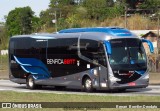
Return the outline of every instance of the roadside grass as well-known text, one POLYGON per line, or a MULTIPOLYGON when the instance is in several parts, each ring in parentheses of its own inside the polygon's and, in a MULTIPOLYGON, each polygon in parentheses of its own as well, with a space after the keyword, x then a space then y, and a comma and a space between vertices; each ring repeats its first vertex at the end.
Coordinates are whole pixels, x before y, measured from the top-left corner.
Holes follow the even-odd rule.
POLYGON ((108 96, 90 95, 84 95, 66 94, 61 94, 45 93, 41 93, 35 92, 37 93, 27 92, 23 92, 5 91, 0 91, 0 102, 33 102, 66 102, 160 102, 160 96, 108 96))
MULTIPOLYGON (((44 93, 20 92, 16 92, 10 91, 12 92, 6 91, 1 91, 0 94, 0 102, 73 102, 74 105, 74 102, 160 102, 160 96, 106 96, 88 95, 83 95, 65 94, 58 94, 48 93, 44 93)), ((159 109, 125 109, 107 108, 102 108, 98 111, 151 111, 149 110, 155 111, 159 111, 159 109)), ((16 111, 33 111, 31 110, 38 111, 63 111, 66 109, 60 108, 47 108, 43 109, 7 109, 7 111, 11 111, 9 110, 16 111)), ((75 111, 75 110, 69 109, 65 111, 75 111)), ((89 111, 97 111, 95 110, 86 110, 89 111)), ((76 110, 77 111, 85 111, 83 110, 76 110)), ((0 110, 4 110, 2 109, 0 109, 0 110)))
POLYGON ((8 55, 0 55, 0 70, 8 70, 8 55))

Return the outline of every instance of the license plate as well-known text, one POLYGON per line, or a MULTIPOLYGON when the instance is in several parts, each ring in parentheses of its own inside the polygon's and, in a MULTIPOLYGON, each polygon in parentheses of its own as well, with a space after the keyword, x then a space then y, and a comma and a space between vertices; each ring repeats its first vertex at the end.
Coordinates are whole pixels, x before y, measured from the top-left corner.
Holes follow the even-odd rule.
POLYGON ((137 84, 135 82, 131 82, 127 84, 130 86, 135 86, 137 84))

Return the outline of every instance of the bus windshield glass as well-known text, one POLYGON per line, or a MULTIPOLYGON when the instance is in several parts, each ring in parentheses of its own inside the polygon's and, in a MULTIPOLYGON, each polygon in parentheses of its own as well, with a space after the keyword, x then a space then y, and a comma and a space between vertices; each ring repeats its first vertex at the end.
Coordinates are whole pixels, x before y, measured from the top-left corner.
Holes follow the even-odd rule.
POLYGON ((128 39, 115 39, 110 41, 112 49, 112 53, 109 57, 109 59, 111 66, 116 66, 121 67, 122 65, 122 67, 126 66, 126 67, 130 66, 135 67, 147 67, 146 64, 146 56, 143 45, 140 39, 130 38, 128 39))

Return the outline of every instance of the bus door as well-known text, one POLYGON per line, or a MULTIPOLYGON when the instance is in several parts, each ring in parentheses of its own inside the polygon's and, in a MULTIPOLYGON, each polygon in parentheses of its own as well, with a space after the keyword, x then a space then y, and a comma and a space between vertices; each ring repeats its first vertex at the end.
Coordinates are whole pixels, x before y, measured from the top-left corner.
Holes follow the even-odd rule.
POLYGON ((107 79, 107 65, 104 47, 103 48, 103 43, 102 43, 98 41, 86 39, 81 39, 80 42, 80 49, 81 57, 85 63, 83 66, 84 71, 85 70, 89 70, 90 67, 90 71, 92 77, 93 74, 94 76, 95 74, 93 84, 94 85, 98 87, 107 87, 106 81, 107 79), (89 67, 86 67, 86 65, 89 65, 89 67))
POLYGON ((108 79, 107 80, 108 76, 107 78, 108 75, 107 64, 105 53, 105 51, 103 45, 100 41, 98 44, 97 53, 95 53, 94 58, 97 62, 99 65, 98 69, 97 67, 99 79, 99 84, 100 88, 104 88, 108 87, 107 83, 108 79))

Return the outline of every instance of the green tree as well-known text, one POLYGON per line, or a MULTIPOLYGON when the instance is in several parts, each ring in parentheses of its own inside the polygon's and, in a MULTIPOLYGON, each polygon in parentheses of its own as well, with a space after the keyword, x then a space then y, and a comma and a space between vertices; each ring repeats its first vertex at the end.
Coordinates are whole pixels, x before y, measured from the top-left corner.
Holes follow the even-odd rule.
POLYGON ((87 14, 89 18, 90 19, 103 20, 107 18, 107 17, 111 18, 116 16, 120 14, 121 12, 121 5, 117 5, 113 0, 84 0, 83 3, 83 8, 84 6, 87 10, 88 14, 87 14))
MULTIPOLYGON (((68 24, 72 22, 73 23, 74 20, 75 22, 75 17, 76 9, 78 6, 79 2, 78 2, 74 0, 50 0, 50 3, 49 8, 47 13, 46 11, 46 15, 48 12, 48 14, 52 13, 52 16, 49 17, 52 19, 48 21, 51 21, 53 19, 55 19, 55 15, 54 15, 56 11, 57 22, 58 26, 58 29, 62 29, 64 28, 73 26, 75 24, 68 24)), ((46 21, 47 25, 50 24, 54 25, 52 24, 54 23, 49 22, 48 24, 46 21)))
POLYGON ((160 0, 116 0, 116 3, 125 4, 127 4, 129 8, 134 9, 138 8, 143 9, 157 9, 155 8, 160 7, 160 0))
POLYGON ((34 16, 32 19, 32 26, 33 32, 38 32, 42 29, 41 28, 42 23, 39 17, 34 16))
POLYGON ((112 0, 106 0, 108 6, 109 6, 113 7, 114 5, 114 1, 112 0))
POLYGON ((32 11, 30 7, 25 7, 23 8, 15 8, 15 9, 10 11, 7 17, 6 23, 6 27, 8 32, 8 35, 11 36, 21 34, 28 34, 32 33, 32 20, 34 12, 32 11))
POLYGON ((54 13, 51 9, 51 8, 48 9, 44 11, 41 11, 40 15, 41 29, 43 29, 45 31, 46 28, 53 27, 53 25, 52 20, 56 18, 55 17, 54 13))
POLYGON ((87 12, 88 14, 87 9, 88 8, 82 7, 84 6, 80 6, 76 8, 76 14, 78 14, 79 19, 82 19, 87 18, 87 14, 88 16, 87 12))
POLYGON ((57 17, 59 18, 63 18, 61 17, 65 18, 69 15, 67 14, 74 13, 75 7, 77 6, 76 2, 73 1, 75 0, 50 0, 50 3, 49 8, 53 11, 51 12, 57 11, 57 17))
POLYGON ((146 0, 141 4, 139 6, 140 8, 145 9, 155 9, 155 13, 157 10, 158 12, 157 7, 160 7, 160 0, 146 0))
MULTIPOLYGON (((8 45, 8 37, 6 32, 6 28, 4 26, 0 26, 0 50, 3 49, 7 49, 8 45)), ((3 23, 3 25, 4 25, 4 24, 3 23)))
POLYGON ((75 0, 50 0, 50 6, 49 4, 50 7, 61 6, 71 5, 75 5, 76 4, 75 0))
POLYGON ((83 6, 87 8, 88 16, 90 19, 94 19, 98 20, 102 18, 104 15, 105 17, 105 12, 107 7, 107 3, 106 0, 84 0, 83 2, 83 6))
POLYGON ((136 9, 137 4, 139 0, 126 0, 126 4, 127 3, 129 8, 134 9, 136 9))

